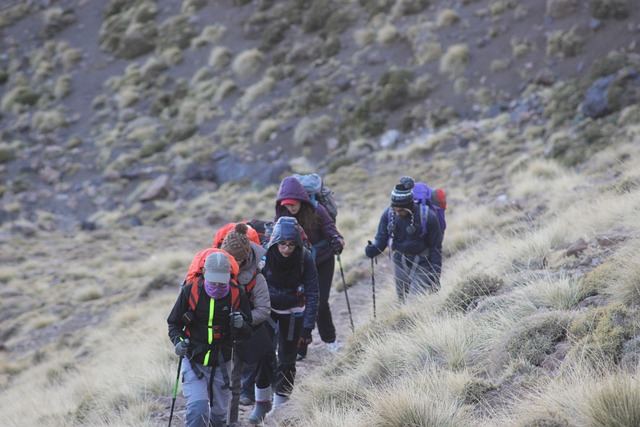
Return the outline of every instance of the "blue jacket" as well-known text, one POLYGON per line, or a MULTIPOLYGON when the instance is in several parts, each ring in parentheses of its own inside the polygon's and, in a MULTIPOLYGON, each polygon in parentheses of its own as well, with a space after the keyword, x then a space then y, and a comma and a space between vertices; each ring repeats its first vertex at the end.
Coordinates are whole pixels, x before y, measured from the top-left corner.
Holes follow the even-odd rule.
POLYGON ((426 224, 426 235, 423 231, 420 216, 420 207, 415 204, 412 210, 413 222, 411 216, 403 217, 395 214, 391 207, 387 207, 381 216, 374 243, 380 252, 385 251, 391 239, 391 249, 408 255, 415 255, 422 254, 428 251, 427 257, 432 269, 431 273, 439 277, 442 264, 442 245, 443 235, 436 214, 429 208, 426 224), (413 224, 416 230, 412 233, 408 233, 408 229, 413 224))
MULTIPOLYGON (((262 271, 268 285, 272 309, 287 309, 300 305, 300 298, 295 287, 286 287, 274 280, 269 261, 270 254, 278 250, 277 243, 284 240, 294 240, 298 246, 290 256, 297 256, 302 274, 302 283, 306 300, 305 304, 303 328, 314 329, 319 301, 317 271, 311 252, 303 247, 300 231, 292 226, 292 222, 282 219, 275 224, 268 246, 267 255, 267 262, 262 271)), ((299 227, 296 222, 295 227, 299 227)))

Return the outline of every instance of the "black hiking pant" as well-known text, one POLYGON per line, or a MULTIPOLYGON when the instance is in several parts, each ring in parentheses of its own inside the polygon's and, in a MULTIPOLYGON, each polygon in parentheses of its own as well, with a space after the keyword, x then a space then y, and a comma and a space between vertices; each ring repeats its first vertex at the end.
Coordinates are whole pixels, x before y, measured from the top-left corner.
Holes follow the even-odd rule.
POLYGON ((293 314, 281 314, 271 311, 271 317, 277 325, 274 337, 274 350, 277 350, 277 360, 274 352, 269 352, 269 354, 258 362, 256 377, 255 382, 257 388, 261 389, 265 389, 273 384, 276 393, 283 396, 289 396, 292 391, 296 374, 296 362, 297 344, 301 333, 304 316, 304 312, 293 314))

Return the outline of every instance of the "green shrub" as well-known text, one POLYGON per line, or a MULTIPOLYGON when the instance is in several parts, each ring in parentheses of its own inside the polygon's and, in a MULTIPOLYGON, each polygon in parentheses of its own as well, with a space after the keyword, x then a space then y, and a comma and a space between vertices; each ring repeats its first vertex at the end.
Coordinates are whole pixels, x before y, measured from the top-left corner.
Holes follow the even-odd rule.
POLYGON ((546 54, 549 56, 553 56, 557 54, 560 54, 566 57, 574 57, 581 53, 584 43, 583 37, 578 34, 578 26, 574 25, 566 32, 559 30, 553 32, 548 36, 546 50, 546 54))
POLYGON ((522 359, 535 366, 541 366, 546 356, 554 351, 555 345, 566 339, 566 331, 570 321, 569 315, 558 312, 552 312, 533 315, 523 319, 513 330, 508 338, 506 345, 507 354, 514 359, 522 359))
POLYGON ((290 26, 286 22, 280 21, 268 27, 262 34, 262 38, 260 44, 260 49, 263 50, 268 51, 281 42, 285 38, 286 33, 290 26))
POLYGON ((334 7, 331 0, 317 0, 312 2, 311 8, 305 13, 302 24, 302 28, 305 33, 311 33, 323 29, 332 13, 334 7))
POLYGON ((410 70, 394 70, 384 73, 379 80, 379 84, 383 90, 374 98, 373 103, 374 109, 378 111, 383 109, 391 111, 398 109, 410 98, 409 87, 413 79, 413 72, 410 70))
POLYGON ((610 17, 621 20, 626 19, 629 15, 631 11, 631 2, 628 0, 589 0, 589 6, 590 12, 593 17, 597 19, 606 19, 610 17))
POLYGON ((15 154, 15 150, 7 144, 5 143, 0 143, 0 164, 3 164, 11 161, 16 157, 15 154))
POLYGON ((570 324, 568 332, 568 339, 573 345, 567 356, 571 359, 591 361, 595 366, 619 362, 624 342, 634 336, 637 329, 634 319, 635 313, 620 303, 613 303, 603 307, 593 308, 584 313, 570 324))

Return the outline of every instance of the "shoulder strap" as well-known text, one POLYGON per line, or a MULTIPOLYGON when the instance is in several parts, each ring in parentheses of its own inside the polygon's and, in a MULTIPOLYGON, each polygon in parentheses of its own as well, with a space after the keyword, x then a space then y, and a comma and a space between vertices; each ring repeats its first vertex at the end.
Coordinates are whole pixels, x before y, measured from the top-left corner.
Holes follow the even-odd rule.
POLYGON ((428 210, 426 203, 427 202, 422 202, 420 205, 420 212, 422 231, 422 236, 424 236, 427 234, 427 230, 428 210))

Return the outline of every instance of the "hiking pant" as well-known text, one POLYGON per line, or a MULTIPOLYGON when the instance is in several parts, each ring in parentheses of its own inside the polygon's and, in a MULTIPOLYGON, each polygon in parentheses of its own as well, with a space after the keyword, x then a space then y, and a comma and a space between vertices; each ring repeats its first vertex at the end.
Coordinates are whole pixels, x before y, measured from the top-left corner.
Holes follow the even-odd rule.
POLYGON ((222 369, 229 369, 229 363, 227 362, 220 366, 215 368, 214 376, 212 386, 213 400, 210 408, 209 401, 209 392, 208 387, 212 368, 193 362, 197 369, 203 374, 202 378, 198 378, 192 367, 188 358, 184 356, 182 366, 182 386, 184 396, 187 400, 185 423, 187 427, 195 427, 224 426, 226 423, 226 418, 229 395, 229 391, 225 384, 222 369))
MULTIPOLYGON (((326 343, 333 343, 336 339, 336 330, 333 322, 332 315, 329 303, 329 299, 332 283, 335 267, 335 258, 332 256, 320 264, 316 265, 318 280, 319 300, 317 314, 317 325, 319 334, 322 341, 326 343)), ((297 354, 303 356, 307 355, 308 345, 302 345, 298 347, 297 354)))
POLYGON ((332 315, 329 304, 329 299, 335 267, 335 258, 332 256, 321 263, 316 265, 318 281, 319 300, 317 314, 317 326, 319 335, 323 342, 330 343, 336 341, 336 330, 333 322, 332 315))
POLYGON ((275 392, 282 396, 289 396, 293 388, 296 372, 296 364, 297 344, 301 333, 304 317, 304 313, 287 314, 280 314, 272 311, 271 317, 277 325, 274 340, 275 345, 274 350, 277 349, 277 360, 274 352, 270 352, 266 357, 259 361, 256 376, 256 387, 260 389, 265 389, 269 387, 274 383, 275 392))
POLYGON ((244 362, 242 373, 241 386, 241 390, 240 395, 249 397, 253 399, 255 398, 255 382, 256 374, 257 362, 244 362))
POLYGON ((394 272, 396 287, 396 291, 399 301, 405 303, 409 295, 414 295, 437 292, 440 288, 439 280, 435 278, 432 272, 432 268, 426 254, 420 255, 412 255, 394 251, 393 256, 394 272))

